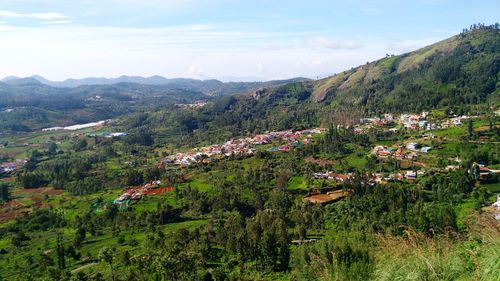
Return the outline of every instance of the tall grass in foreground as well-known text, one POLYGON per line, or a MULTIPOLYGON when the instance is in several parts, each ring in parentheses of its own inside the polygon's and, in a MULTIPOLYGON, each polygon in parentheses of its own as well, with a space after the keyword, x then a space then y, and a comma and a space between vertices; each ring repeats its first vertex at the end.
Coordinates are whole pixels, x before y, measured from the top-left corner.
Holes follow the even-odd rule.
POLYGON ((467 232, 463 235, 440 236, 431 238, 408 230, 405 237, 397 237, 386 235, 379 236, 379 243, 378 250, 374 252, 376 266, 373 276, 374 280, 472 280, 483 281, 500 280, 500 224, 492 218, 476 214, 469 217, 467 221, 467 232))

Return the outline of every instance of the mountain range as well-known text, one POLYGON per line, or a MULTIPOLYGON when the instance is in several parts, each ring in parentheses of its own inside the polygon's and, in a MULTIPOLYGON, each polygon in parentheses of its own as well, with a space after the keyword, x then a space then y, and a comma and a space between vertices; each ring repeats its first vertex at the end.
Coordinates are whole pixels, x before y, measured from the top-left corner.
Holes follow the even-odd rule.
POLYGON ((326 112, 343 108, 346 113, 359 112, 369 115, 391 112, 415 112, 437 108, 464 107, 487 103, 492 107, 500 106, 500 32, 498 25, 477 27, 416 51, 396 56, 388 56, 319 80, 300 78, 263 82, 223 82, 216 80, 200 80, 180 78, 170 79, 159 76, 148 77, 126 76, 110 79, 102 78, 71 79, 61 82, 53 82, 38 76, 24 78, 6 77, 0 84, 0 131, 10 131, 22 124, 22 130, 38 129, 45 126, 72 124, 76 122, 95 121, 102 118, 112 118, 141 110, 151 114, 175 103, 187 103, 201 99, 214 101, 214 109, 206 108, 202 116, 193 114, 189 123, 200 123, 193 127, 202 127, 216 118, 227 120, 226 126, 234 126, 234 133, 278 128, 285 129, 295 126, 315 126, 329 116, 326 112), (17 109, 6 113, 1 109, 17 109), (227 95, 236 95, 228 100, 227 95))
POLYGON ((238 78, 234 77, 225 77, 226 82, 214 79, 201 80, 188 78, 167 78, 157 75, 149 77, 133 76, 128 76, 124 75, 116 78, 92 77, 77 79, 67 79, 63 81, 55 81, 49 80, 39 75, 32 75, 34 76, 26 77, 8 76, 2 79, 1 82, 14 85, 15 84, 23 84, 30 83, 35 84, 38 82, 45 85, 61 88, 71 88, 90 85, 111 85, 121 83, 133 83, 147 85, 168 85, 182 88, 186 87, 197 88, 210 88, 215 89, 223 87, 226 85, 258 85, 256 84, 271 85, 286 82, 291 82, 299 80, 309 80, 305 78, 296 78, 284 80, 278 80, 262 82, 261 80, 256 77, 246 77, 244 82, 234 82, 238 78))

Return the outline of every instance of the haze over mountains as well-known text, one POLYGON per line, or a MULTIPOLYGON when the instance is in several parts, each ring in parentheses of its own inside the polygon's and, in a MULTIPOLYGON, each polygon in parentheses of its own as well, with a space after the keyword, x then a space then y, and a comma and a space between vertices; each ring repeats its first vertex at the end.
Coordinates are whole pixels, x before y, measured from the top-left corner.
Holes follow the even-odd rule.
MULTIPOLYGON (((222 81, 215 79, 211 79, 203 80, 187 78, 167 78, 157 75, 149 77, 131 76, 124 75, 116 78, 94 77, 90 77, 78 79, 67 79, 63 81, 55 81, 49 80, 39 75, 32 75, 34 76, 27 77, 7 76, 0 81, 10 84, 29 83, 29 79, 32 79, 49 86, 62 88, 67 87, 76 87, 86 85, 109 85, 121 83, 134 83, 148 85, 171 85, 184 86, 188 84, 204 84, 221 85, 225 83, 262 83, 263 81, 257 77, 236 77, 228 76, 223 78, 222 81)), ((302 79, 306 80, 306 78, 293 78, 296 79, 302 79)))

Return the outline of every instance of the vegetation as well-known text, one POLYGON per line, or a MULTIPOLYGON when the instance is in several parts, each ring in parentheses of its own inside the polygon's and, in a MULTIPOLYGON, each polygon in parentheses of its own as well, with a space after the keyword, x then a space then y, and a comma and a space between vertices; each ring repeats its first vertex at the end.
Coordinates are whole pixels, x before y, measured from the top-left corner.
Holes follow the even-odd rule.
MULTIPOLYGON (((47 105, 30 98, 23 102, 33 103, 27 112, 36 114, 18 123, 29 129, 28 122, 44 120, 45 115, 36 115, 37 108, 57 115, 81 108, 126 114, 117 123, 73 132, 47 132, 0 135, 2 161, 14 161, 20 154, 29 160, 23 167, 0 175, 0 280, 435 280, 497 280, 499 228, 487 207, 499 190, 499 174, 481 175, 480 163, 496 169, 500 164, 498 156, 499 122, 493 111, 499 109, 494 97, 498 95, 499 45, 498 25, 490 27, 480 25, 442 43, 399 57, 391 56, 325 80, 290 83, 256 91, 250 95, 226 95, 213 99, 203 108, 178 108, 173 102, 194 100, 205 94, 173 89, 159 101, 153 98, 167 86, 141 86, 144 97, 128 94, 140 86, 127 84, 57 89, 62 97, 64 91, 76 91, 69 104, 61 103, 58 110, 47 93, 47 105), (327 128, 323 133, 303 137, 287 152, 268 149, 290 144, 278 138, 266 145, 256 146, 254 154, 213 157, 204 156, 191 165, 178 166, 164 162, 165 156, 237 137, 268 131, 305 129, 320 125, 327 128), (374 126, 360 133, 351 126, 361 118, 380 112, 416 111, 433 110, 432 117, 442 121, 456 114, 479 115, 461 126, 431 130, 433 138, 425 137, 430 131, 374 126), (432 146, 430 153, 418 152, 418 158, 377 157, 372 151, 375 146, 404 147, 410 141, 432 146), (325 196, 331 191, 344 191, 346 196, 328 204, 316 204, 304 198, 320 193, 325 196), (158 192, 157 180, 165 192, 143 194, 140 200, 119 199, 126 187, 158 192), (107 138, 106 131, 125 131, 127 136, 107 138), (103 103, 85 100, 97 93, 105 98, 103 103), (341 179, 316 175, 334 171, 341 179), (398 173, 412 173, 416 177, 396 177, 398 173)), ((36 88, 55 91, 35 82, 27 80, 5 86, 8 93, 36 88)), ((9 106, 19 101, 23 94, 16 93, 4 101, 9 106)))

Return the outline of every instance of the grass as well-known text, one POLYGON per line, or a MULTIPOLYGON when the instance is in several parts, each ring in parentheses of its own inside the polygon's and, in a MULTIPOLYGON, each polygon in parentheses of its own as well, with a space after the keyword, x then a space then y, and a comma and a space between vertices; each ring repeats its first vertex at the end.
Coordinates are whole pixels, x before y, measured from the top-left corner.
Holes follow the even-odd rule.
POLYGON ((291 190, 307 190, 308 188, 307 182, 305 181, 303 176, 295 176, 291 177, 288 183, 288 189, 291 190))
POLYGON ((500 164, 495 164, 487 166, 491 169, 495 170, 499 170, 500 168, 500 164))
POLYGON ((474 229, 473 234, 458 238, 451 238, 447 236, 440 236, 431 238, 409 231, 406 237, 379 236, 379 247, 373 254, 377 262, 373 280, 477 280, 499 280, 499 273, 495 268, 500 268, 500 262, 497 251, 500 247, 500 238, 496 224, 492 218, 488 218, 473 214, 466 221, 467 229, 474 229))
POLYGON ((179 186, 183 188, 187 186, 188 185, 192 188, 194 188, 201 192, 211 193, 215 189, 213 185, 207 182, 205 178, 199 175, 192 177, 187 183, 180 184, 179 186))
POLYGON ((466 131, 466 127, 464 126, 461 126, 457 127, 453 127, 437 130, 432 131, 433 134, 439 137, 454 138, 458 138, 462 136, 465 136, 467 132, 466 131))
POLYGON ((486 187, 490 192, 495 193, 500 193, 500 183, 494 183, 490 184, 482 184, 482 186, 486 187))
POLYGON ((357 153, 356 153, 349 155, 346 159, 348 165, 354 167, 358 169, 363 169, 365 166, 367 161, 364 156, 365 155, 361 156, 357 155, 357 153))
POLYGON ((454 206, 456 217, 457 226, 459 230, 465 230, 466 224, 466 220, 474 210, 476 206, 476 202, 472 199, 466 199, 461 203, 454 206))

